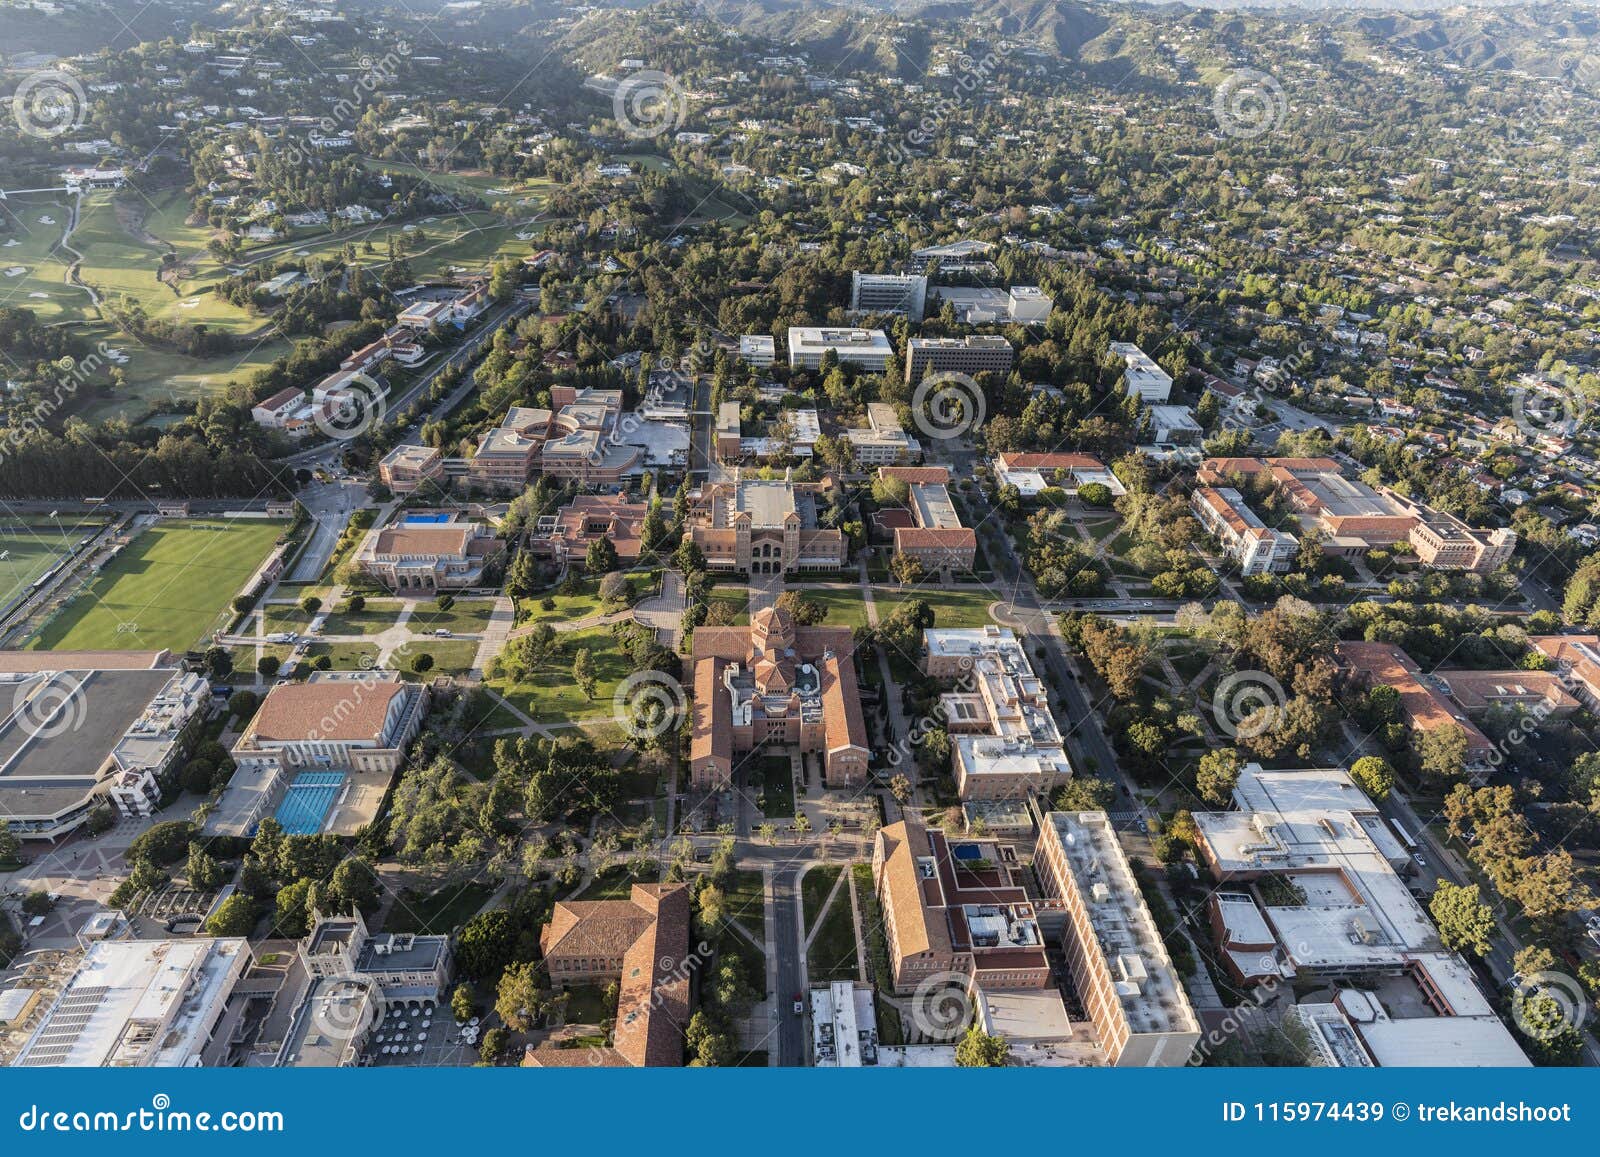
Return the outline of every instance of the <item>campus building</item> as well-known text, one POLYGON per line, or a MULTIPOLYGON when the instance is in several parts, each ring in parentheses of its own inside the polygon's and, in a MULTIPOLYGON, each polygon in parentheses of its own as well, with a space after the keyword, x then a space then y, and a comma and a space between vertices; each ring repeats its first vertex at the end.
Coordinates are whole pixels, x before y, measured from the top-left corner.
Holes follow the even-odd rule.
POLYGON ((1114 1066, 1173 1067, 1185 1065, 1200 1037, 1200 1025, 1108 816, 1103 812, 1048 812, 1043 818, 1033 868, 1043 890, 1063 904, 1067 915, 1062 941, 1073 983, 1083 1007, 1095 1025, 1109 1063, 1114 1066))
POLYGON ((168 652, 0 651, 0 700, 9 706, 0 724, 0 814, 18 837, 58 839, 82 825, 96 807, 106 803, 128 818, 152 816, 161 798, 160 778, 180 764, 197 735, 210 702, 209 686, 202 676, 184 671, 168 652))
POLYGON ((1508 528, 1474 530, 1454 516, 1381 487, 1345 477, 1338 463, 1330 458, 1215 458, 1204 461, 1196 474, 1201 485, 1226 485, 1234 478, 1266 474, 1276 483, 1305 525, 1324 531, 1328 537, 1322 549, 1331 554, 1356 558, 1371 549, 1407 542, 1425 566, 1488 573, 1504 565, 1514 553, 1518 535, 1508 528))
POLYGON ((355 558, 356 566, 364 576, 392 591, 456 590, 486 585, 485 570, 504 553, 504 544, 485 524, 474 522, 423 523, 404 521, 385 528, 371 530, 364 538, 355 558))
POLYGON ((705 556, 708 569, 756 575, 838 569, 848 558, 848 543, 842 531, 819 526, 816 503, 828 484, 770 480, 743 480, 737 477, 733 482, 707 484, 699 494, 696 522, 690 529, 691 539, 705 556))
POLYGON ((928 289, 928 305, 938 312, 947 304, 953 309, 957 322, 972 325, 1014 324, 1021 325, 1035 325, 1046 321, 1053 307, 1053 300, 1037 286, 1012 286, 1007 289, 939 286, 928 289))
POLYGON ((740 335, 738 346, 738 356, 753 368, 763 368, 773 365, 776 355, 776 340, 770 335, 748 335, 740 335))
POLYGON ((466 475, 471 484, 483 490, 518 493, 525 487, 539 461, 539 453, 550 434, 553 416, 549 409, 519 406, 510 408, 500 423, 483 434, 467 464, 466 475))
POLYGON ((906 432, 893 404, 872 401, 866 407, 868 426, 863 429, 846 429, 844 433, 857 463, 866 467, 888 465, 906 465, 921 461, 923 452, 919 441, 906 432))
POLYGON ((1304 976, 1331 990, 1333 1010, 1313 1009, 1314 1051, 1328 1064, 1525 1066, 1528 1061, 1479 988, 1468 964, 1441 943, 1437 929, 1400 874, 1410 867, 1410 855, 1374 805, 1343 769, 1265 771, 1254 763, 1244 768, 1233 791, 1234 811, 1195 813, 1200 858, 1220 885, 1207 902, 1219 959, 1239 984, 1282 984, 1304 976), (1336 1047, 1340 1041, 1359 1041, 1360 1049, 1336 1047))
POLYGON ((1108 353, 1124 362, 1123 389, 1128 396, 1137 398, 1147 404, 1165 404, 1170 399, 1173 378, 1135 344, 1124 342, 1111 342, 1108 348, 1108 353))
POLYGON ((884 332, 878 329, 822 327, 791 327, 787 333, 790 368, 819 369, 826 354, 831 350, 841 363, 853 364, 869 372, 882 372, 895 351, 884 332))
POLYGON ((1035 497, 1047 487, 1059 488, 1069 495, 1075 495, 1082 487, 1092 484, 1104 485, 1112 497, 1119 497, 1127 492, 1114 473, 1097 458, 1087 454, 1054 452, 1050 453, 1007 453, 996 456, 990 463, 998 485, 1015 485, 1023 498, 1035 497))
POLYGON ((590 544, 601 539, 609 540, 620 561, 629 565, 638 560, 642 546, 643 525, 650 508, 648 502, 634 502, 619 494, 611 495, 577 495, 571 502, 554 513, 540 516, 530 544, 537 553, 546 554, 560 562, 582 562, 590 544))
POLYGON ((905 382, 915 386, 925 375, 952 372, 973 376, 987 372, 1007 374, 1014 363, 1015 354, 1011 345, 1004 337, 996 335, 969 335, 964 337, 912 338, 908 340, 905 382))
POLYGON ((1494 745, 1470 719, 1467 712, 1442 690, 1443 682, 1424 674, 1404 649, 1389 643, 1352 641, 1337 643, 1336 650, 1338 663, 1359 687, 1389 686, 1398 693, 1400 712, 1412 732, 1431 732, 1450 727, 1459 729, 1465 740, 1465 753, 1461 773, 1475 784, 1485 781, 1494 768, 1494 745))
POLYGON ((927 292, 927 276, 920 275, 865 274, 858 271, 852 273, 850 309, 853 313, 870 314, 902 314, 911 322, 919 322, 923 320, 927 292))
POLYGON ((1234 562, 1243 576, 1286 572, 1291 569, 1299 548, 1299 541, 1291 535, 1268 528, 1246 504, 1237 489, 1200 486, 1191 494, 1190 507, 1203 528, 1217 539, 1226 555, 1234 562))
POLYGON ((970 572, 975 566, 977 542, 975 530, 963 526, 948 489, 948 471, 942 467, 904 467, 882 466, 877 476, 906 482, 908 489, 905 511, 880 510, 874 516, 881 526, 892 522, 895 553, 913 558, 928 572, 947 570, 970 572))
POLYGON ((1019 881, 1020 866, 1013 847, 977 838, 952 841, 943 830, 927 828, 919 819, 906 819, 881 829, 875 838, 872 865, 875 889, 880 902, 894 992, 913 993, 922 985, 962 977, 967 989, 1041 989, 1051 984, 1051 973, 1034 903, 1019 881))
POLYGON ((100 940, 89 947, 14 1060, 11 1067, 134 1068, 182 1068, 221 1064, 229 1041, 217 1031, 229 999, 252 959, 245 938, 203 938, 168 940, 100 940))
POLYGON ((690 1018, 693 969, 689 942, 691 922, 690 894, 686 884, 633 884, 628 900, 559 900, 540 936, 541 953, 553 987, 559 991, 570 985, 619 984, 619 996, 612 1045, 563 1048, 549 1041, 526 1049, 523 1064, 528 1067, 674 1067, 683 1064, 684 1032, 690 1018))
POLYGON ((380 460, 378 472, 380 481, 394 494, 403 497, 411 494, 429 483, 439 483, 445 476, 445 459, 440 449, 422 445, 401 444, 393 448, 380 460))
POLYGON ((690 766, 692 784, 702 791, 730 786, 736 756, 766 745, 798 747, 801 752, 821 754, 824 783, 830 787, 858 786, 866 781, 869 757, 868 740, 853 664, 852 631, 847 627, 797 626, 787 611, 772 607, 756 611, 749 626, 697 627, 692 635, 694 682, 690 766))
POLYGON ((924 631, 922 665, 928 677, 953 684, 953 689, 942 694, 937 709, 951 740, 954 779, 962 800, 998 800, 1045 796, 1072 777, 1072 769, 1049 703, 1047 687, 1033 670, 1021 642, 1010 629, 991 625, 980 628, 932 628, 924 631))

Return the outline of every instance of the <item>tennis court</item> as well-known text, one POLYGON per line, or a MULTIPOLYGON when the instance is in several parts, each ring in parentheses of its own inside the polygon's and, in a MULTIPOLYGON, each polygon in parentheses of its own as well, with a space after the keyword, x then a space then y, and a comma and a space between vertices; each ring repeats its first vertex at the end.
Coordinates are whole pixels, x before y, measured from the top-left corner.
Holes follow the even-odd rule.
POLYGON ((342 772, 301 772, 289 786, 275 813, 275 817, 285 833, 293 835, 308 835, 320 832, 328 813, 347 778, 342 772))

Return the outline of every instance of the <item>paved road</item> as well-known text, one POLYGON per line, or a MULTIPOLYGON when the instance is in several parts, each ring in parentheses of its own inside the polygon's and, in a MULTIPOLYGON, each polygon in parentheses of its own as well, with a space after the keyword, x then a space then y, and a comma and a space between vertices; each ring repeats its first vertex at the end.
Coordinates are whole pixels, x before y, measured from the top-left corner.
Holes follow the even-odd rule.
POLYGON ((332 555, 339 538, 353 515, 366 501, 366 487, 360 482, 350 480, 338 482, 313 483, 302 490, 297 496, 310 515, 313 523, 311 540, 298 558, 289 578, 292 582, 308 582, 316 580, 332 555))
POLYGON ((806 991, 807 986, 799 926, 801 910, 798 869, 786 866, 776 871, 773 878, 774 944, 768 947, 775 953, 777 965, 777 988, 773 995, 778 1021, 774 1050, 779 1066, 798 1067, 807 1063, 806 1018, 792 1014, 791 1006, 796 994, 806 991))

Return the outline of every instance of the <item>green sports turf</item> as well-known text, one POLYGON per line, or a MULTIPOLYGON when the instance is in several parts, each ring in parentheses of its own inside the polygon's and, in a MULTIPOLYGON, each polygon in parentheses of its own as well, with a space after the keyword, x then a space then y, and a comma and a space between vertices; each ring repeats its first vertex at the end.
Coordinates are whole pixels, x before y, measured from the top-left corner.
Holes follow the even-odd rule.
POLYGON ((259 520, 194 520, 159 524, 141 533, 94 579, 90 586, 46 623, 28 645, 30 649, 61 650, 172 650, 179 653, 195 647, 220 621, 221 614, 269 552, 286 524, 259 520))

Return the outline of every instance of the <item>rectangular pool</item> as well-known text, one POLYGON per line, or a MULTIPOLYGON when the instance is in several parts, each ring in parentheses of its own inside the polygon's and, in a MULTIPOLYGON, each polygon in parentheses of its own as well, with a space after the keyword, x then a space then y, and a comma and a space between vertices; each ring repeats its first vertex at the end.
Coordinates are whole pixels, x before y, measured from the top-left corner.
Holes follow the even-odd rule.
POLYGON ((403 524, 441 524, 450 522, 452 517, 449 513, 437 513, 435 514, 409 514, 403 517, 403 524))
POLYGON ((275 813, 275 817, 286 834, 297 835, 315 834, 320 831, 330 809, 344 784, 346 777, 342 772, 308 772, 299 773, 288 788, 275 813))

